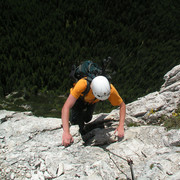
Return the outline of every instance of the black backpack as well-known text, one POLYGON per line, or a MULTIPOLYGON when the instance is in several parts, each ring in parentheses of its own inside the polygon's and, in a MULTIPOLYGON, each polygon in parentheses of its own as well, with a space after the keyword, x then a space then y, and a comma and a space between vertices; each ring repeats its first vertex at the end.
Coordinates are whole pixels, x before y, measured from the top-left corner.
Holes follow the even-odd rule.
POLYGON ((105 73, 105 70, 108 65, 111 59, 109 56, 108 59, 104 59, 103 61, 102 68, 96 63, 93 62, 89 60, 87 60, 83 62, 78 66, 73 65, 72 68, 70 75, 71 80, 72 78, 73 83, 76 83, 79 79, 84 78, 86 77, 87 83, 87 87, 85 91, 83 93, 83 97, 89 92, 90 88, 91 81, 97 76, 102 75, 110 79, 110 76, 105 73))

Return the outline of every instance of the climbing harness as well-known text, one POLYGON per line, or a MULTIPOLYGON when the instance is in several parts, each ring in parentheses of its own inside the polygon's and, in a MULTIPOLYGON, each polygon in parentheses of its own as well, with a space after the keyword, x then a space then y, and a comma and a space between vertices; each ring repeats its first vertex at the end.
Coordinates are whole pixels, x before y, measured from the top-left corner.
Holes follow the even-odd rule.
MULTIPOLYGON (((133 167, 133 163, 132 159, 128 158, 128 159, 122 157, 114 153, 107 149, 103 148, 103 150, 109 153, 122 159, 127 162, 130 167, 132 180, 134 180, 134 176, 133 167)), ((119 169, 119 168, 118 167, 118 169, 119 169)), ((122 171, 121 170, 121 172, 122 172, 122 171)))

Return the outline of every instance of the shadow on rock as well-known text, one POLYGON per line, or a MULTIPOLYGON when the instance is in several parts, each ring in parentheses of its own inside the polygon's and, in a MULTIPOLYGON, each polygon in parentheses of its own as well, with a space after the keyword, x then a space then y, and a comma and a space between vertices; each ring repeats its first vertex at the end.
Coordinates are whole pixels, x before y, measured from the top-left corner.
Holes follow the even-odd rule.
POLYGON ((116 125, 113 128, 113 121, 111 120, 103 119, 107 116, 103 116, 105 115, 99 117, 93 121, 85 125, 84 131, 81 135, 85 146, 101 146, 108 145, 115 142, 120 141, 124 138, 118 138, 114 133, 116 125))

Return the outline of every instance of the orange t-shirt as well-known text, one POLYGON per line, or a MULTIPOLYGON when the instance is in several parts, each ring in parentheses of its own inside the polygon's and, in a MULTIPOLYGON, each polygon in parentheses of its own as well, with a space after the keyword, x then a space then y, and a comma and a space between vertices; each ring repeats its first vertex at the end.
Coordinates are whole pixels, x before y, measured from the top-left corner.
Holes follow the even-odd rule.
MULTIPOLYGON (((81 79, 76 83, 74 87, 70 89, 70 94, 77 99, 81 96, 83 96, 83 93, 86 89, 87 85, 87 81, 83 78, 81 79)), ((108 99, 113 106, 119 106, 123 101, 119 94, 113 85, 111 83, 110 87, 111 85, 111 90, 110 95, 108 99)), ((90 91, 85 95, 84 100, 86 102, 93 104, 99 101, 99 100, 94 97, 96 96, 94 96, 91 88, 90 87, 90 91)))

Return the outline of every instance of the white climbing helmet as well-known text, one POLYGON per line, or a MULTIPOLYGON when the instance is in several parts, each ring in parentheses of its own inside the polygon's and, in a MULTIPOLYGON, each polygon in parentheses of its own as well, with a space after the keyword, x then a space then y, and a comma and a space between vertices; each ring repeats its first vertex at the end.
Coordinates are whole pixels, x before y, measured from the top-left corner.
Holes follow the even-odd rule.
POLYGON ((110 84, 107 78, 103 76, 99 76, 95 77, 92 81, 91 86, 94 96, 98 99, 103 101, 104 100, 108 99, 110 95, 110 84))

